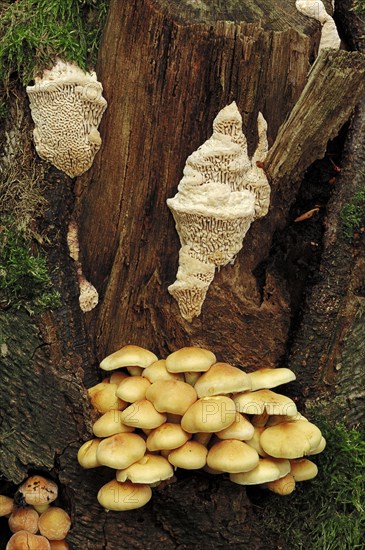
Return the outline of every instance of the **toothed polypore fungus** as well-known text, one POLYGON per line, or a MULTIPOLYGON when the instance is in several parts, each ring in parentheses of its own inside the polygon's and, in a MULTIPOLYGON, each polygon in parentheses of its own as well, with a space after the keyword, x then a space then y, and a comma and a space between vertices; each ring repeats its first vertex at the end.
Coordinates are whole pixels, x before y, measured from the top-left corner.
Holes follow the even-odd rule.
POLYGON ((67 535, 71 527, 71 521, 70 517, 64 509, 57 507, 51 507, 41 514, 39 518, 39 530, 41 534, 49 540, 59 540, 64 539, 67 535))
POLYGON ((152 491, 150 486, 146 484, 136 484, 128 482, 119 482, 115 479, 104 485, 98 492, 97 497, 99 504, 107 510, 118 511, 125 511, 139 508, 145 505, 152 498, 152 491))
POLYGON ((127 345, 111 354, 101 361, 100 366, 103 370, 110 371, 124 367, 137 366, 144 369, 153 363, 158 360, 157 356, 153 353, 146 349, 135 345, 127 345))
POLYGON ((334 19, 328 14, 322 0, 296 0, 295 4, 298 11, 305 15, 313 18, 319 21, 322 25, 321 38, 318 51, 318 55, 324 48, 339 49, 341 42, 334 19))
POLYGON ((42 78, 36 78, 34 86, 27 86, 26 90, 30 101, 30 108, 35 127, 33 134, 37 153, 43 159, 48 161, 71 177, 79 176, 91 167, 94 157, 101 145, 101 138, 97 129, 107 105, 106 101, 102 96, 102 85, 97 80, 95 73, 87 73, 75 65, 58 60, 54 67, 49 71, 44 71, 42 78))
POLYGON ((177 280, 167 288, 171 295, 177 300, 182 317, 190 321, 201 313, 201 308, 217 267, 232 263, 242 247, 243 240, 252 222, 267 213, 269 205, 270 189, 265 172, 256 164, 265 160, 268 149, 266 134, 267 128, 266 122, 260 112, 258 118, 258 145, 253 157, 249 158, 247 150, 247 141, 242 131, 242 118, 234 101, 220 111, 213 122, 213 135, 193 153, 187 159, 183 177, 178 186, 178 192, 175 197, 167 200, 167 204, 172 212, 181 244, 177 280))
POLYGON ((19 488, 15 496, 15 502, 36 506, 45 504, 49 504, 58 498, 58 488, 56 483, 39 475, 29 477, 19 488))

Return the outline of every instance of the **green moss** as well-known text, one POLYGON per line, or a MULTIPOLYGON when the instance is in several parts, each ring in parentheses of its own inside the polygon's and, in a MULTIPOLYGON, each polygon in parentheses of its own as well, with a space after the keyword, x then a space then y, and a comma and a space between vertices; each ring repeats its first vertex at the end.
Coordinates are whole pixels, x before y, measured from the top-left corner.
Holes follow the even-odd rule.
POLYGON ((364 16, 365 16, 365 0, 354 0, 353 3, 353 7, 352 9, 359 17, 364 16))
POLYGON ((36 74, 46 67, 51 67, 56 57, 76 62, 80 67, 85 68, 87 64, 93 64, 95 61, 101 33, 107 10, 107 0, 17 0, 0 11, 0 79, 6 81, 12 73, 16 72, 24 84, 29 84, 36 74))
POLYGON ((321 454, 310 458, 317 463, 319 471, 318 476, 313 480, 298 483, 295 491, 291 495, 284 497, 275 495, 269 496, 263 510, 263 521, 270 534, 280 538, 284 550, 354 550, 364 548, 365 532, 365 426, 349 429, 343 424, 331 425, 323 421, 318 423, 327 441, 327 447, 321 454))
POLYGON ((365 186, 358 191, 354 194, 351 202, 345 204, 342 209, 341 214, 341 219, 343 231, 344 235, 350 240, 353 236, 354 232, 360 229, 364 223, 365 217, 365 186))
POLYGON ((45 257, 40 253, 32 254, 28 241, 23 236, 21 232, 11 227, 1 226, 0 231, 0 302, 4 305, 16 308, 25 308, 30 314, 39 313, 47 309, 54 309, 60 305, 60 294, 53 289, 45 257))

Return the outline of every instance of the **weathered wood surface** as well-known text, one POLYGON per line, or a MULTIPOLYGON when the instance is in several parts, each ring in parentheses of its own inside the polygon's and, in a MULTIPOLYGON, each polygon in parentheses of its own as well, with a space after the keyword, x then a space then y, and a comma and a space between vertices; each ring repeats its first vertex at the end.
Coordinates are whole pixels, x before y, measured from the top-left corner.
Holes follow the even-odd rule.
POLYGON ((289 362, 289 366, 295 370, 302 388, 306 388, 304 395, 308 409, 315 407, 317 413, 355 425, 364 417, 365 405, 365 373, 364 369, 365 355, 365 326, 364 322, 365 302, 365 243, 364 232, 360 231, 355 235, 353 241, 344 237, 341 215, 344 205, 351 202, 355 193, 364 189, 364 177, 365 155, 362 145, 365 135, 365 105, 364 100, 354 114, 342 162, 343 168, 336 184, 336 190, 328 205, 325 232, 323 242, 324 247, 319 275, 320 279, 308 297, 300 329, 294 341, 289 362))

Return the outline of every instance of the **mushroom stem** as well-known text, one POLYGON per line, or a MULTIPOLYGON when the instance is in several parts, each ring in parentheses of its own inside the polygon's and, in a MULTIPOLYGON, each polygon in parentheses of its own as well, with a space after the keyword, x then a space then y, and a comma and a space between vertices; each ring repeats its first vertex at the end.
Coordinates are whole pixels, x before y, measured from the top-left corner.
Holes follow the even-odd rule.
POLYGON ((211 439, 213 434, 208 432, 199 432, 195 434, 194 435, 193 439, 199 443, 207 447, 211 439))
POLYGON ((197 381, 201 375, 201 372, 185 372, 184 374, 185 378, 185 382, 189 384, 193 387, 194 387, 197 381))

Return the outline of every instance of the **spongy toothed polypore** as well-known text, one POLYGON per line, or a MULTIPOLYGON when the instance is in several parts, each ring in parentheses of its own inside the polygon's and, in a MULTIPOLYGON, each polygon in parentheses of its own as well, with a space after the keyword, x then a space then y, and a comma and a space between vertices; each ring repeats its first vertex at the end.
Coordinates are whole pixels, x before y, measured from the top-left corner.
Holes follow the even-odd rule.
POLYGON ((270 188, 265 172, 258 165, 264 161, 268 152, 267 123, 260 112, 257 119, 258 134, 258 145, 253 157, 249 159, 246 138, 242 131, 242 118, 234 101, 218 113, 213 123, 213 134, 207 141, 187 158, 183 177, 178 186, 178 193, 166 202, 172 212, 181 243, 177 279, 167 290, 177 300, 181 315, 190 321, 201 313, 201 308, 217 267, 224 266, 232 262, 242 247, 244 238, 252 222, 259 217, 265 216, 269 208, 270 188))
POLYGON ((98 502, 106 509, 122 511, 143 506, 152 498, 152 487, 174 481, 174 469, 202 469, 213 474, 227 474, 232 482, 242 485, 256 484, 282 495, 291 494, 297 482, 312 479, 317 473, 317 466, 304 456, 317 454, 325 448, 325 441, 319 429, 299 413, 293 400, 271 389, 296 379, 291 369, 259 369, 249 374, 237 367, 217 361, 214 353, 206 349, 194 347, 181 348, 162 360, 142 347, 129 345, 106 357, 101 363, 102 369, 113 372, 109 378, 88 390, 96 413, 101 415, 94 425, 94 434, 99 436, 84 443, 77 454, 81 467, 90 468, 106 465, 115 470, 117 476, 98 491, 98 502), (136 375, 127 374, 133 367, 141 368, 136 375), (133 502, 123 496, 133 492, 133 502), (111 410, 104 411, 109 401, 111 410), (117 493, 121 498, 112 498, 117 493))

